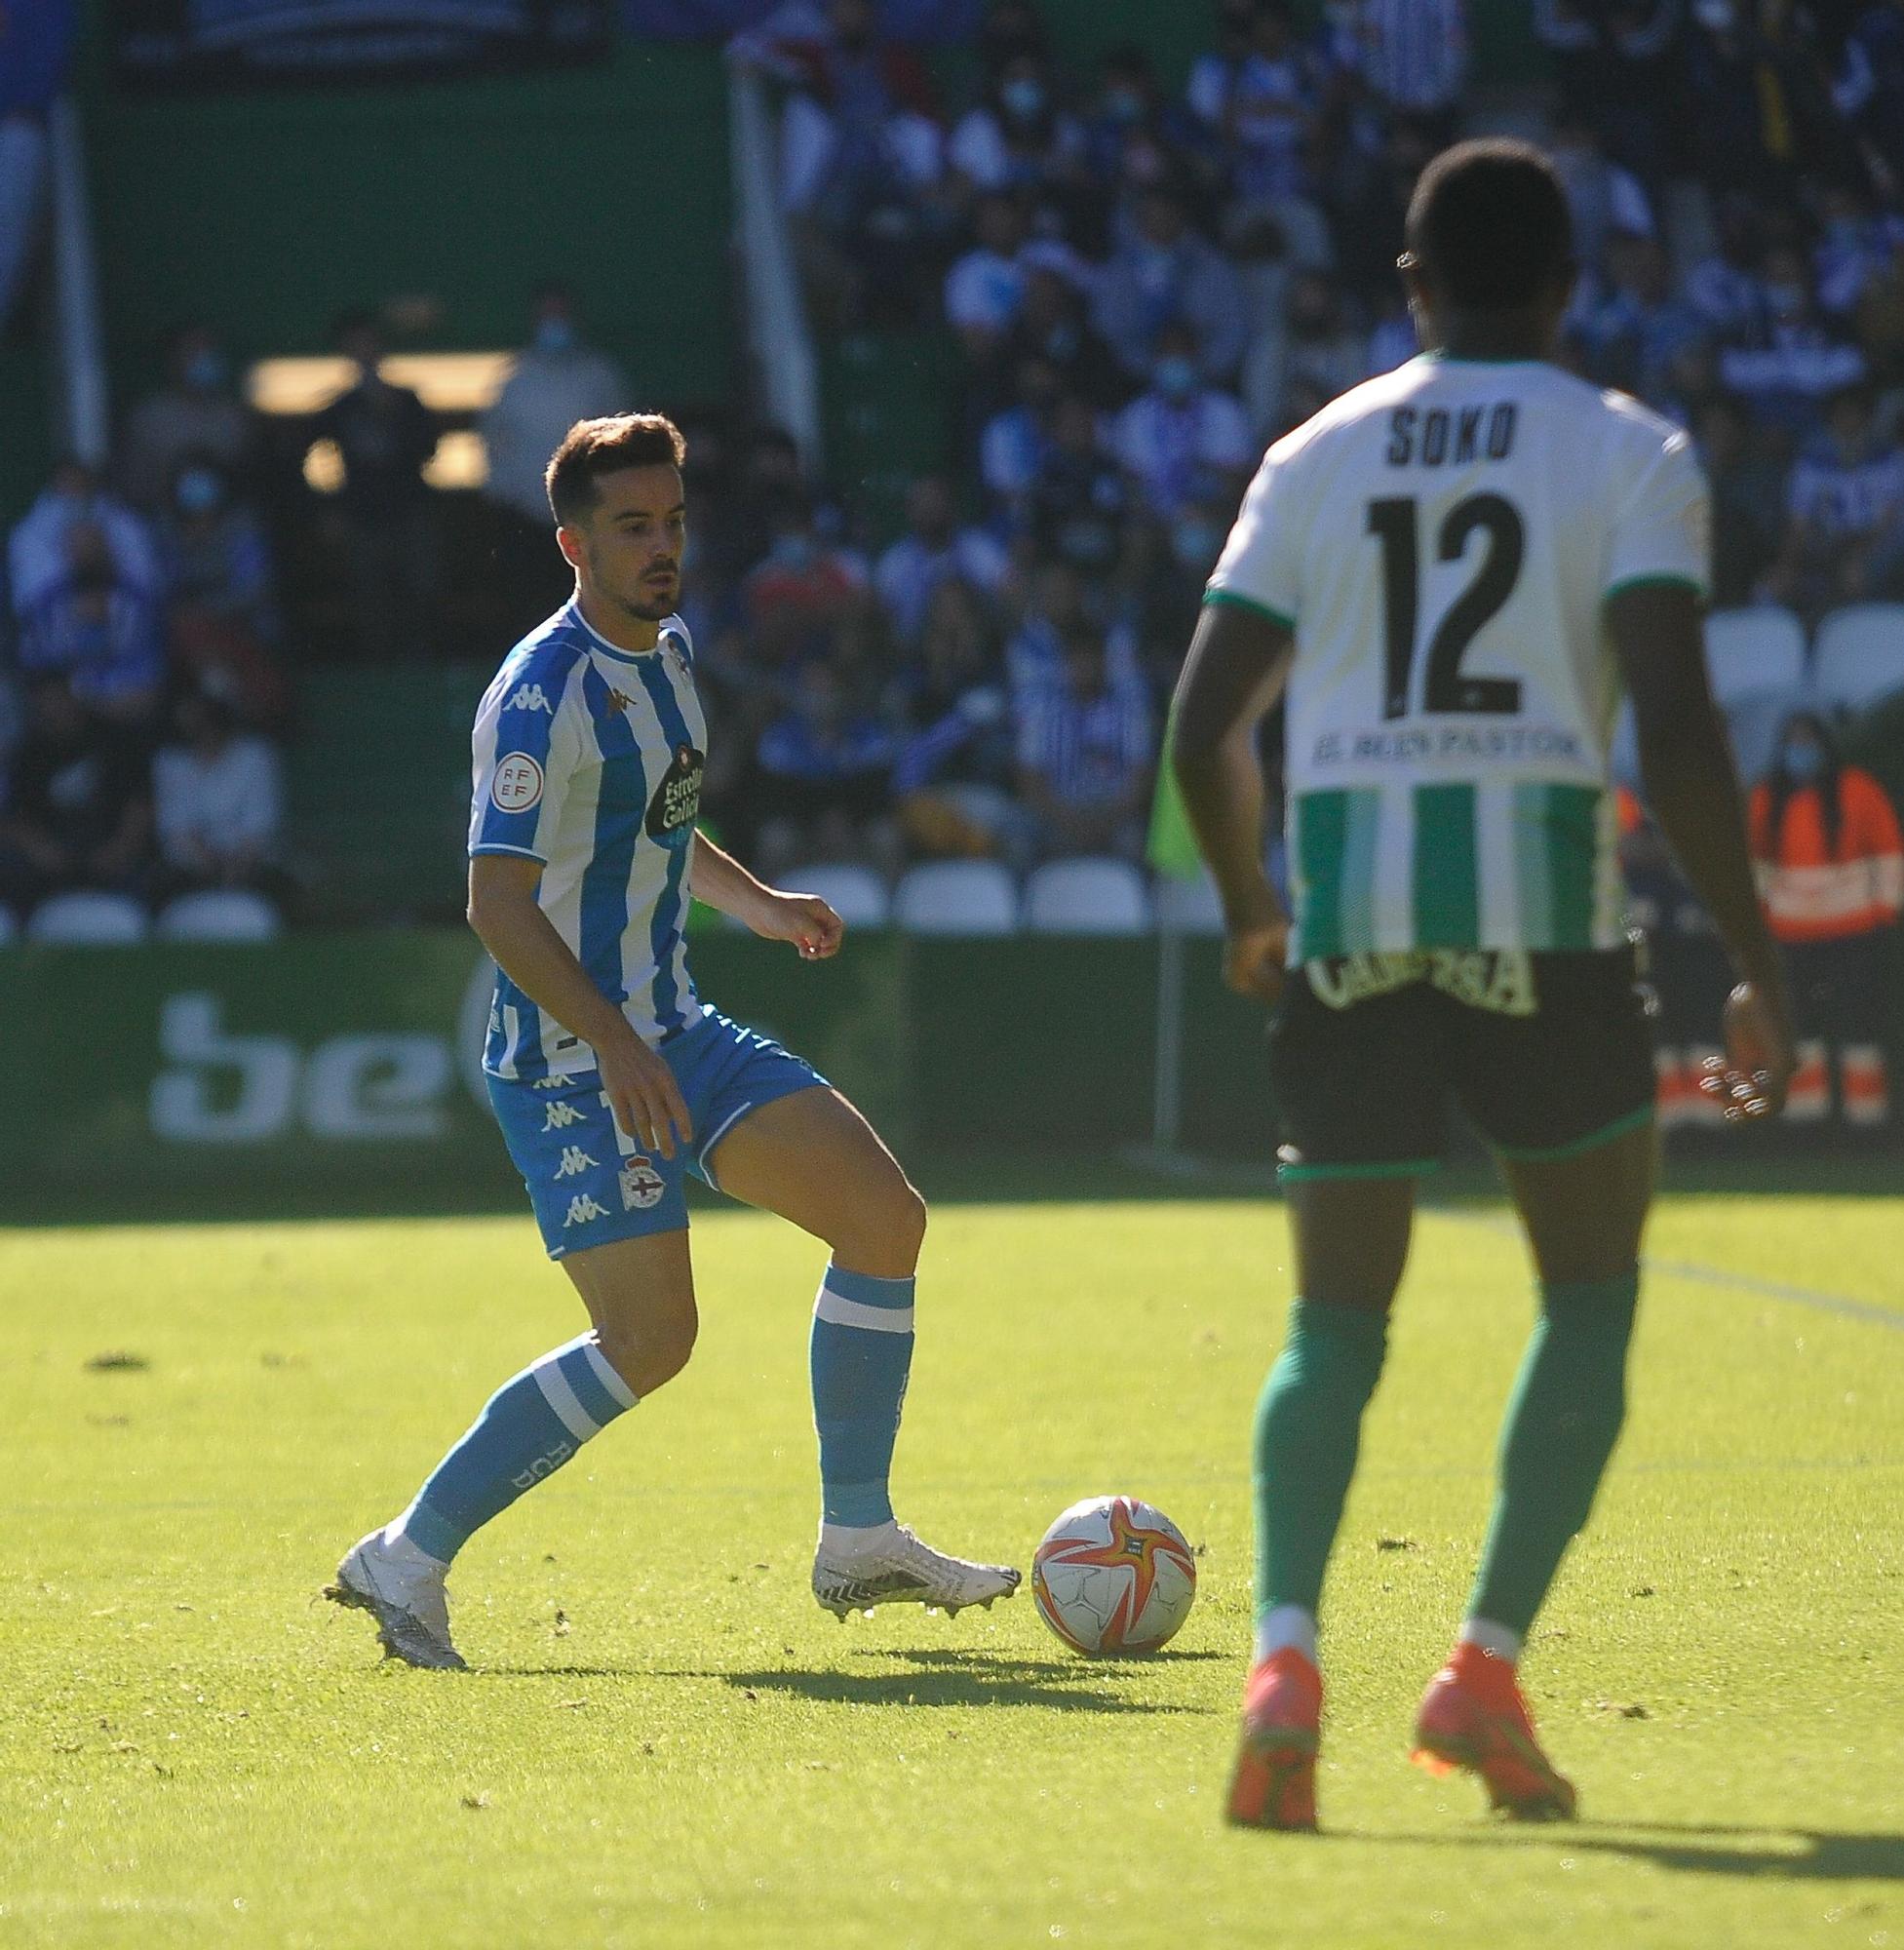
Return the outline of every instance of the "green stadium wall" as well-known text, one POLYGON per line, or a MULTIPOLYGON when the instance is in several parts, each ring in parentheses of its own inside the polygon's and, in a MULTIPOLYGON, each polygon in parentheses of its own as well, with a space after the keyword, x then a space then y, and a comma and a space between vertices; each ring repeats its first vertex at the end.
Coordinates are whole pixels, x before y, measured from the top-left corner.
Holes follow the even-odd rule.
MULTIPOLYGON (((482 1093, 477 1059, 488 1001, 489 964, 466 933, 448 930, 318 932, 260 947, 15 948, 0 953, 0 1019, 32 1026, 42 1061, 13 1060, 0 1071, 0 1214, 13 1224, 140 1217, 214 1219, 270 1211, 363 1212, 507 1205, 522 1195, 482 1093)), ((868 933, 835 963, 802 967, 780 947, 719 931, 696 943, 697 986, 720 1007, 786 1039, 849 1092, 903 1150, 1103 1154, 1150 1135, 1158 947, 1150 939, 945 942, 868 933)), ((1271 1126, 1261 1012, 1223 991, 1214 941, 1189 943, 1185 1138, 1197 1149, 1267 1157, 1271 1126)))

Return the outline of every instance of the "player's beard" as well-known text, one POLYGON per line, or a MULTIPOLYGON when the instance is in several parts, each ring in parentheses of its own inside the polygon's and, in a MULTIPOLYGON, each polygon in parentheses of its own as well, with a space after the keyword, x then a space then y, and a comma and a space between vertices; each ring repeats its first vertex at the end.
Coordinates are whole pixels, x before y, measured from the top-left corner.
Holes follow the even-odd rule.
POLYGON ((680 579, 678 570, 664 585, 651 582, 644 577, 630 595, 618 599, 629 614, 645 622, 660 622, 675 612, 680 594, 680 579), (656 595, 655 590, 665 587, 665 595, 656 595))

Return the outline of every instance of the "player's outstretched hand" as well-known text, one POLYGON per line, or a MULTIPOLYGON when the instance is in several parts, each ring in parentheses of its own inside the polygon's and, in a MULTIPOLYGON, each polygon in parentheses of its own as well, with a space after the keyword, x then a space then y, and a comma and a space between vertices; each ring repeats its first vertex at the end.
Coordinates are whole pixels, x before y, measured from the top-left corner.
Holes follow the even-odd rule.
POLYGON ((1288 931, 1286 919, 1229 931, 1225 944, 1224 973, 1226 985, 1239 994, 1256 998, 1272 1007, 1280 998, 1284 985, 1288 931))
POLYGON ((670 1065, 648 1044, 635 1033, 597 1052, 603 1087, 618 1126, 637 1143, 668 1159, 674 1156, 678 1142, 683 1148, 693 1137, 691 1117, 670 1065))
POLYGON ((1792 1034, 1782 1003, 1751 982, 1738 984, 1728 996, 1723 1015, 1726 1055, 1707 1059, 1699 1085, 1706 1095, 1720 1102, 1727 1121, 1736 1122, 1774 1115, 1783 1108, 1795 1062, 1792 1034))
POLYGON ((825 900, 815 895, 775 890, 747 923, 761 938, 790 942, 797 948, 802 959, 825 959, 837 953, 844 935, 844 922, 825 900))

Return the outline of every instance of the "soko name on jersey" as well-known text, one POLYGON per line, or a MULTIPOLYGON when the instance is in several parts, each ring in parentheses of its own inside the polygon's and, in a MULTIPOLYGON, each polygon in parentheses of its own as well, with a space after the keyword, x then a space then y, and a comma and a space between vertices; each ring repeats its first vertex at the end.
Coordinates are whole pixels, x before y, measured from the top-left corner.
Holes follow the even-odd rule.
POLYGON ((645 814, 645 830, 649 838, 665 844, 680 843, 681 835, 690 833, 698 816, 698 806, 706 755, 687 744, 677 746, 673 761, 658 785, 645 814))
POLYGON ((1412 405, 1394 408, 1389 419, 1390 439, 1384 457, 1389 466, 1467 464, 1483 457, 1495 462, 1506 459, 1512 450, 1519 410, 1513 401, 1496 404, 1422 410, 1412 405))

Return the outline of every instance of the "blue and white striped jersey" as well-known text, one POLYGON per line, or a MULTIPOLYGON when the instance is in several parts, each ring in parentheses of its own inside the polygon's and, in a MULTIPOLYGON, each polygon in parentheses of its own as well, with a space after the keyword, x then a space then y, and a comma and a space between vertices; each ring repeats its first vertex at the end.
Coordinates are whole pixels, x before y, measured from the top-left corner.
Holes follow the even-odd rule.
MULTIPOLYGON (((664 621, 656 649, 637 655, 614 647, 589 627, 572 601, 509 653, 481 702, 475 724, 470 854, 508 853, 543 863, 537 902, 587 973, 645 1039, 664 1042, 696 1024, 703 1012, 686 970, 684 944, 689 870, 705 756, 706 728, 693 679, 691 638, 678 615, 664 621)), ((499 971, 483 1064, 499 1077, 529 1080, 594 1069, 596 1056, 499 971)))

